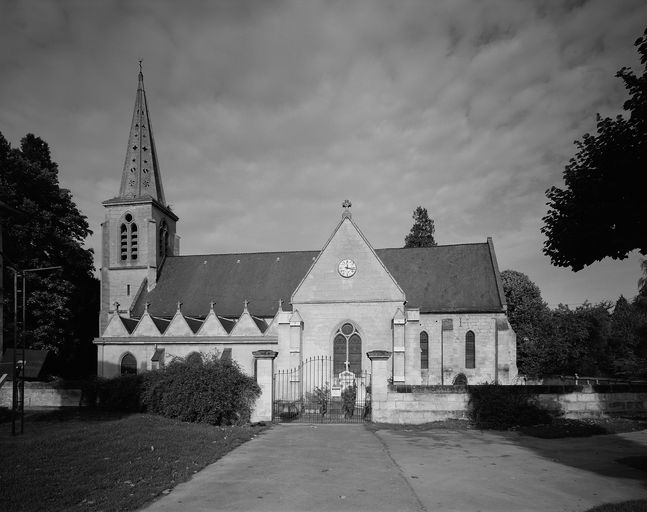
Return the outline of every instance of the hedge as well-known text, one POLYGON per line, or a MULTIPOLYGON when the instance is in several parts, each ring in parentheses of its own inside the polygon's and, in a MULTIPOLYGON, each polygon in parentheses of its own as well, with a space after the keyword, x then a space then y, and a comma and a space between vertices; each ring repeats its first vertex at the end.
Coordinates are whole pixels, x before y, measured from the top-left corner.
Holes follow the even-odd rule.
MULTIPOLYGON (((253 378, 245 375, 234 361, 222 361, 215 356, 205 357, 200 364, 177 359, 162 369, 145 372, 137 375, 126 375, 110 379, 98 379, 95 383, 98 406, 102 408, 127 412, 147 412, 183 421, 205 423, 216 425, 241 424, 249 421, 254 404, 260 393, 260 389, 253 378)), ((88 395, 92 395, 92 390, 88 390, 88 395)))

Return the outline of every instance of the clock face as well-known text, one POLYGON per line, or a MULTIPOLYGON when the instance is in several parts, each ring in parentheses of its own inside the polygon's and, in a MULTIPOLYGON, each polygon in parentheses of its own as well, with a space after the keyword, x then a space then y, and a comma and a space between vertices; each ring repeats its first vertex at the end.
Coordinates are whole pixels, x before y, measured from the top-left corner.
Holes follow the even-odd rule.
POLYGON ((339 263, 338 267, 338 271, 341 276, 347 278, 351 277, 356 273, 357 269, 356 263, 350 259, 344 259, 339 263))

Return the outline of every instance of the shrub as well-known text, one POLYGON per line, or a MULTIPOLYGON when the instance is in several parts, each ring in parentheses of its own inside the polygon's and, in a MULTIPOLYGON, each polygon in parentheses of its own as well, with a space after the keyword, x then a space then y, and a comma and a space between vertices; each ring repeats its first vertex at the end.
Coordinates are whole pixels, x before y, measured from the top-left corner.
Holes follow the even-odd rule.
POLYGON ((181 360, 175 360, 162 369, 142 374, 142 384, 141 403, 146 411, 182 421, 207 423, 216 425, 245 423, 249 421, 255 400, 260 394, 260 389, 253 378, 245 375, 234 361, 222 361, 215 356, 205 358, 201 363, 192 360, 190 364, 181 360))
POLYGON ((474 425, 480 428, 491 429, 508 429, 515 426, 523 426, 549 423, 553 420, 548 412, 539 406, 536 396, 524 386, 504 386, 493 384, 486 384, 477 386, 468 386, 470 396, 469 403, 469 416, 474 425))
MULTIPOLYGON (((134 375, 124 375, 110 379, 97 379, 95 384, 96 388, 95 395, 100 408, 109 410, 129 412, 140 412, 142 408, 140 399, 143 374, 134 375)), ((89 385, 87 392, 91 397, 93 393, 92 385, 89 385)))
POLYGON ((331 399, 331 390, 327 384, 322 387, 315 387, 312 392, 306 392, 306 409, 316 408, 317 412, 323 416, 328 412, 328 405, 331 399))
POLYGON ((357 388, 355 384, 348 386, 343 390, 341 394, 342 402, 342 410, 343 408, 345 418, 349 418, 353 417, 356 403, 357 388))
POLYGON ((12 411, 10 408, 6 407, 0 407, 0 423, 7 422, 11 420, 12 415, 12 411))

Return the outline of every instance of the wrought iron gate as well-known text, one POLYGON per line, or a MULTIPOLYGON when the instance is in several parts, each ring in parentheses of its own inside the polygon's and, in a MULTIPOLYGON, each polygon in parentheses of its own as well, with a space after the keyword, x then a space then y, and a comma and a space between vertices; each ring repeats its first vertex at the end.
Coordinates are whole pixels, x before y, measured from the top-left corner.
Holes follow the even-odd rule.
POLYGON ((360 423, 371 419, 371 377, 369 371, 361 370, 356 373, 345 371, 335 374, 333 370, 333 358, 326 356, 318 356, 303 361, 299 367, 287 370, 279 370, 273 377, 273 421, 282 422, 326 423, 360 423))

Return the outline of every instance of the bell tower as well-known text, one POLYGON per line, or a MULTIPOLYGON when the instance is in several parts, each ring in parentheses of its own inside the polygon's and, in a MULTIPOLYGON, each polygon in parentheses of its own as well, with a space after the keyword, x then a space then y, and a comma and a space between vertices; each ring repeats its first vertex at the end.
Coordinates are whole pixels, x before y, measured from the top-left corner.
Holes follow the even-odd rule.
POLYGON ((179 238, 176 234, 177 216, 172 212, 165 199, 144 87, 143 75, 140 61, 140 70, 133 114, 119 192, 117 196, 102 203, 106 209, 106 215, 102 230, 101 300, 100 333, 104 331, 110 315, 116 307, 123 316, 129 316, 130 309, 138 293, 145 285, 149 291, 155 287, 158 273, 166 257, 179 254, 179 238))

